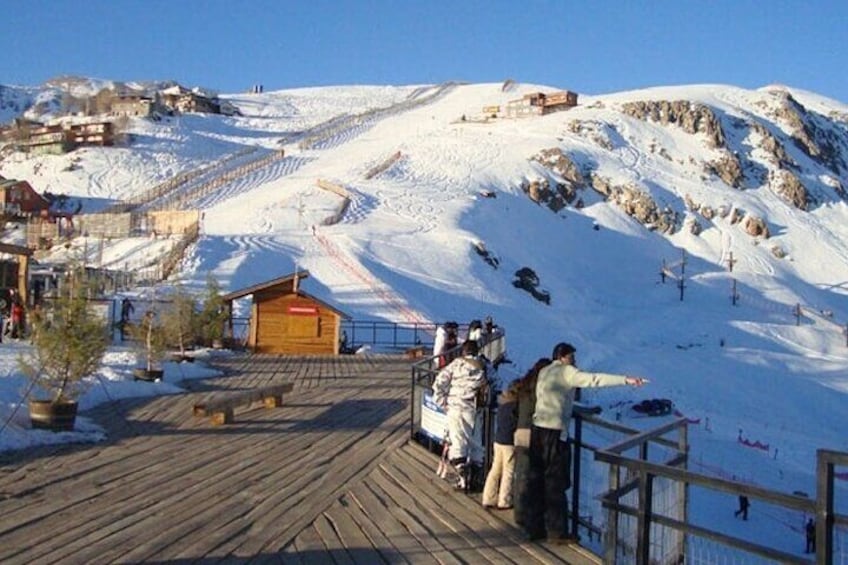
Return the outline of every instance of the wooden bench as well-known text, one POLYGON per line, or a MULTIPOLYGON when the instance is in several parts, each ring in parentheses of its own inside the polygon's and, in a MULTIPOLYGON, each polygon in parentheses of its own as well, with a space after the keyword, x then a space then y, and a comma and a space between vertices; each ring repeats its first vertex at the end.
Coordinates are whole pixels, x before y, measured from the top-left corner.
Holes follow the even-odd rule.
POLYGON ((262 401, 266 408, 273 408, 282 406, 283 395, 293 390, 293 383, 274 385, 242 391, 224 392, 217 396, 205 401, 194 404, 193 409, 194 416, 209 416, 212 424, 217 425, 229 424, 234 422, 234 411, 236 407, 247 406, 257 401, 262 401))

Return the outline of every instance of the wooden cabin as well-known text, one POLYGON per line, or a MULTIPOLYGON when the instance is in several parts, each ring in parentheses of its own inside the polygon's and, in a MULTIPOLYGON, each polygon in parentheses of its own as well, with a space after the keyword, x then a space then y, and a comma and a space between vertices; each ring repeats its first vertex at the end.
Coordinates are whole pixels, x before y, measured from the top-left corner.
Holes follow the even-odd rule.
POLYGON ((46 211, 49 209, 49 203, 45 197, 35 191, 31 185, 25 180, 5 179, 0 179, 0 206, 4 215, 19 217, 34 216, 46 211))
POLYGON ((253 295, 246 347, 257 353, 300 355, 323 355, 340 354, 341 321, 350 317, 321 300, 302 291, 300 285, 309 275, 308 271, 301 271, 227 294, 222 297, 231 313, 233 300, 253 295))

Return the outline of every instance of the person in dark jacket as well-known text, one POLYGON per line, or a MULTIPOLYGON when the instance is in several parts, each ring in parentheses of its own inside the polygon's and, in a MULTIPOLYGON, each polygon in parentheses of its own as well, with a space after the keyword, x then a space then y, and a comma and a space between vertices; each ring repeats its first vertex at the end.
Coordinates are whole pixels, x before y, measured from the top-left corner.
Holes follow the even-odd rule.
POLYGON ((496 507, 501 510, 511 509, 513 505, 513 480, 515 459, 514 454, 514 435, 517 423, 517 386, 514 382, 510 387, 499 396, 496 419, 496 426, 493 444, 493 462, 486 479, 482 495, 482 503, 484 507, 490 508, 496 507))
POLYGON ((517 525, 523 525, 525 521, 526 511, 529 505, 527 498, 527 484, 529 464, 529 452, 530 432, 535 404, 535 395, 536 381, 539 371, 552 362, 547 358, 540 358, 528 372, 516 382, 517 398, 517 414, 516 431, 514 435, 514 448, 515 460, 513 480, 513 515, 517 525))
POLYGON ((738 499, 739 501, 739 506, 738 510, 734 512, 734 516, 738 518, 741 514, 743 520, 748 520, 748 510, 750 505, 748 497, 744 495, 740 495, 738 499))
POLYGON ((806 546, 805 553, 816 553, 816 530, 815 521, 811 518, 809 518, 805 526, 806 540, 806 546))

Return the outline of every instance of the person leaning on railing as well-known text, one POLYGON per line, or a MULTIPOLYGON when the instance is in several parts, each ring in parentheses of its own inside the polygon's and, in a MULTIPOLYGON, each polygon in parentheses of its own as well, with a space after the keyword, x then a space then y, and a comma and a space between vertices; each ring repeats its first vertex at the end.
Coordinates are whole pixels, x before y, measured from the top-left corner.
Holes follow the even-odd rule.
POLYGON ((529 540, 536 541, 547 539, 556 544, 575 543, 579 540, 576 532, 569 532, 566 518, 567 498, 565 491, 570 487, 571 447, 568 437, 568 432, 576 389, 626 385, 641 386, 649 381, 640 377, 588 372, 577 369, 575 365, 576 348, 569 343, 561 342, 554 347, 552 355, 553 362, 539 372, 537 381, 535 409, 531 431, 529 455, 530 461, 527 499, 530 503, 525 520, 525 528, 529 540))
POLYGON ((530 439, 533 416, 535 408, 535 390, 537 382, 538 374, 542 369, 551 363, 551 358, 540 358, 528 372, 516 382, 517 392, 517 417, 516 430, 514 434, 514 452, 515 460, 513 480, 513 516, 517 525, 524 527, 527 509, 530 504, 528 500, 529 453, 530 439))

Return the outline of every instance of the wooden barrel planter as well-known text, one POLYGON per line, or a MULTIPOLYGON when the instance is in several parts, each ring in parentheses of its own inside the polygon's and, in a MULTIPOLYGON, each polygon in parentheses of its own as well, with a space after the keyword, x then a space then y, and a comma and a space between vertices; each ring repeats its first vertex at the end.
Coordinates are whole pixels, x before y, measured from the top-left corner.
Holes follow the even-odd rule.
POLYGON ((77 401, 63 401, 57 402, 50 400, 29 400, 29 410, 32 428, 37 429, 44 429, 54 431, 72 431, 74 428, 78 405, 77 401))
POLYGON ((164 371, 160 369, 135 368, 133 371, 133 376, 135 381, 158 382, 162 380, 164 371))

